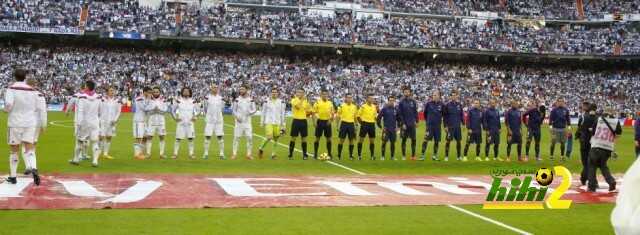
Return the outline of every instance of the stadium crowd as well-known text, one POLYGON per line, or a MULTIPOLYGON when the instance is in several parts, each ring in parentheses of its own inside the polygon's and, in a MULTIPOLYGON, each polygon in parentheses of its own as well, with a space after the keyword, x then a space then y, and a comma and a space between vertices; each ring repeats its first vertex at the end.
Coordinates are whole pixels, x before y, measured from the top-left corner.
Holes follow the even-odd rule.
MULTIPOLYGON (((156 33, 167 35, 200 36, 240 39, 255 39, 347 44, 358 43, 375 46, 413 48, 432 48, 486 50, 505 52, 570 54, 627 55, 640 53, 639 35, 630 24, 620 23, 604 26, 567 25, 563 27, 535 25, 504 21, 450 20, 404 17, 379 18, 354 18, 351 12, 337 12, 334 17, 317 15, 307 11, 267 10, 260 11, 250 8, 225 7, 219 4, 208 8, 200 8, 196 6, 171 7, 164 5, 157 9, 141 6, 138 1, 126 0, 122 1, 90 2, 89 13, 86 30, 93 31, 110 31, 156 33)), ((38 26, 63 27, 77 27, 81 1, 73 0, 57 0, 19 1, 13 0, 3 4, 0 25, 24 24, 38 26)), ((469 9, 481 8, 487 10, 494 10, 492 2, 478 3, 456 0, 456 4, 469 9)), ((446 12, 446 5, 434 4, 440 1, 424 1, 426 5, 406 6, 415 9, 437 9, 446 12)), ((531 5, 544 7, 546 3, 537 4, 523 1, 509 1, 508 7, 516 9, 536 9, 524 7, 531 5)), ((421 1, 394 1, 409 4, 421 4, 421 1)), ((563 5, 555 6, 550 9, 566 9, 563 5)), ((556 0, 554 4, 566 4, 556 0)), ((634 6, 634 2, 624 5, 634 6)), ((392 0, 384 4, 394 3, 392 0)))
POLYGON ((33 77, 39 80, 49 103, 61 103, 70 95, 77 91, 83 80, 89 78, 97 81, 99 87, 116 86, 119 96, 129 98, 138 93, 143 86, 160 86, 167 97, 174 96, 184 86, 193 87, 195 99, 202 99, 208 92, 209 83, 218 83, 222 85, 222 94, 228 97, 235 97, 237 90, 241 84, 248 84, 257 100, 264 100, 270 93, 270 88, 276 86, 280 88, 283 95, 292 95, 297 87, 304 87, 311 97, 316 97, 322 88, 328 89, 338 104, 346 93, 353 93, 358 102, 363 102, 366 94, 375 92, 381 102, 391 95, 400 95, 399 87, 410 85, 415 92, 418 100, 424 101, 436 88, 445 94, 458 89, 464 99, 479 98, 483 103, 494 97, 508 107, 508 102, 513 99, 524 101, 536 98, 549 105, 559 97, 565 98, 570 111, 577 112, 582 100, 596 100, 604 106, 612 108, 622 113, 633 113, 640 103, 640 84, 635 81, 640 74, 638 70, 595 71, 587 69, 571 69, 556 67, 492 65, 481 65, 454 63, 400 61, 306 57, 295 58, 258 54, 225 54, 197 51, 184 51, 179 53, 166 51, 147 51, 133 49, 61 48, 38 48, 27 46, 4 46, 0 49, 0 86, 5 87, 11 80, 11 68, 18 66, 31 71, 33 77))

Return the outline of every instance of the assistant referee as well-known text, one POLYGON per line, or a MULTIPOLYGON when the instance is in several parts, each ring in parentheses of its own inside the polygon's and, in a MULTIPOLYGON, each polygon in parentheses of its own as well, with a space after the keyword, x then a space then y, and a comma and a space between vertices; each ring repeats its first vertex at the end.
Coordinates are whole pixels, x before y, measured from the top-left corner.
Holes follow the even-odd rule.
POLYGON ((314 158, 318 160, 318 155, 319 143, 322 136, 324 136, 326 141, 326 146, 330 159, 332 155, 332 142, 331 144, 332 133, 331 120, 333 119, 335 111, 332 101, 328 99, 329 95, 327 90, 322 90, 320 95, 320 99, 317 100, 313 107, 314 114, 315 119, 315 130, 314 153, 314 158))
POLYGON ((367 96, 365 104, 362 105, 358 111, 358 121, 360 122, 361 126, 359 133, 358 152, 358 160, 362 160, 362 150, 363 144, 365 137, 369 138, 370 159, 375 161, 375 144, 376 128, 375 124, 378 111, 377 106, 373 103, 374 101, 373 95, 369 94, 367 96))
POLYGON ((291 139, 289 145, 289 154, 288 158, 293 161, 293 152, 295 148, 295 142, 297 137, 299 136, 301 140, 302 149, 303 153, 303 160, 307 160, 307 147, 306 138, 308 135, 307 114, 309 113, 311 107, 305 96, 303 89, 297 89, 295 96, 291 101, 293 119, 291 127, 291 139))

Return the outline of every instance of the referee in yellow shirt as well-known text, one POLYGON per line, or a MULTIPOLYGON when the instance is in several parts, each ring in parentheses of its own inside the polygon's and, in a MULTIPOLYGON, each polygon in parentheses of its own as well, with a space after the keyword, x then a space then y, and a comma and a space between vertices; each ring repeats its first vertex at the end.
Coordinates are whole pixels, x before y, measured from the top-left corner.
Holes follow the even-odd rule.
POLYGON ((319 143, 322 136, 324 136, 326 141, 326 146, 330 159, 332 158, 332 145, 331 141, 332 135, 332 131, 331 122, 334 117, 334 106, 331 100, 327 99, 329 95, 327 90, 322 90, 320 95, 320 99, 317 100, 313 107, 314 113, 315 123, 315 131, 314 154, 314 158, 318 160, 318 155, 319 143))
POLYGON ((293 152, 295 148, 295 142, 298 135, 301 139, 301 142, 303 154, 303 160, 307 160, 307 147, 306 138, 308 134, 307 116, 311 108, 305 96, 303 89, 297 89, 295 96, 291 101, 293 119, 291 127, 291 138, 289 146, 289 160, 293 160, 293 152))
POLYGON ((353 161, 353 151, 356 134, 355 132, 356 126, 355 128, 356 123, 355 121, 358 108, 353 102, 353 96, 350 94, 346 94, 344 102, 338 109, 339 125, 340 126, 339 133, 338 158, 340 161, 342 152, 344 140, 347 136, 349 139, 349 158, 353 161))
POLYGON ((376 125, 375 124, 378 112, 376 104, 373 103, 374 99, 372 94, 367 95, 365 104, 362 105, 358 111, 357 117, 361 125, 359 133, 358 152, 358 160, 362 160, 362 149, 364 138, 368 136, 369 140, 370 159, 375 160, 374 152, 375 148, 376 125))

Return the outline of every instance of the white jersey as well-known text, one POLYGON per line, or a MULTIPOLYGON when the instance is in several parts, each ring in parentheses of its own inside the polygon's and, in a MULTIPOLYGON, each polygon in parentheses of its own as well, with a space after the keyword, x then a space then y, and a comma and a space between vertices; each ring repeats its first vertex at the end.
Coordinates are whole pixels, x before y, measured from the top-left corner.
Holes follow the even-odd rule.
POLYGON ((23 82, 16 82, 8 87, 5 94, 5 111, 8 112, 8 128, 36 128, 38 119, 36 115, 38 107, 38 93, 35 89, 23 82))
POLYGON ((163 96, 161 96, 157 98, 153 98, 149 99, 145 109, 146 110, 146 114, 148 118, 148 122, 147 120, 148 125, 157 126, 165 126, 165 113, 167 112, 168 106, 165 101, 163 96))
POLYGON ((134 99, 135 111, 133 117, 133 121, 136 122, 141 123, 145 123, 146 121, 146 114, 145 110, 148 103, 148 100, 144 97, 143 96, 139 96, 134 99))
POLYGON ((262 125, 269 124, 273 124, 283 126, 285 125, 285 111, 286 113, 285 107, 286 107, 283 101, 279 99, 270 99, 265 103, 264 103, 262 108, 261 123, 262 125))
MULTIPOLYGON (((602 117, 598 117, 598 119, 595 132, 593 136, 590 141, 592 148, 599 148, 607 150, 614 151, 615 134, 611 131, 607 125, 602 117)), ((608 119, 606 120, 614 131, 617 131, 621 129, 619 121, 616 119, 608 119)))
POLYGON ((100 113, 101 97, 96 93, 85 93, 78 97, 78 101, 76 114, 78 121, 78 125, 85 127, 89 127, 98 129, 99 125, 100 117, 100 113))
POLYGON ((233 114, 236 120, 236 125, 251 125, 251 116, 256 112, 256 108, 255 104, 252 99, 253 98, 248 97, 244 97, 240 96, 235 101, 232 106, 233 114))
POLYGON ((37 124, 36 122, 38 128, 45 127, 47 126, 47 107, 46 100, 44 96, 45 95, 40 92, 38 92, 38 105, 36 113, 37 118, 37 124))
POLYGON ((223 116, 224 102, 221 96, 219 95, 211 95, 211 94, 206 96, 205 108, 206 112, 205 117, 205 122, 208 123, 219 123, 223 122, 223 116))
POLYGON ((104 96, 101 101, 100 108, 100 121, 101 123, 111 125, 111 123, 115 122, 118 120, 121 113, 121 104, 119 100, 115 97, 111 97, 104 96))
POLYGON ((76 93, 70 97, 67 103, 66 113, 73 112, 74 112, 74 123, 76 124, 78 123, 77 116, 74 111, 76 108, 77 110, 78 97, 83 93, 76 93))
POLYGON ((192 123, 192 119, 196 116, 196 108, 193 99, 189 98, 179 98, 176 100, 175 115, 176 119, 179 120, 178 124, 188 124, 192 123))

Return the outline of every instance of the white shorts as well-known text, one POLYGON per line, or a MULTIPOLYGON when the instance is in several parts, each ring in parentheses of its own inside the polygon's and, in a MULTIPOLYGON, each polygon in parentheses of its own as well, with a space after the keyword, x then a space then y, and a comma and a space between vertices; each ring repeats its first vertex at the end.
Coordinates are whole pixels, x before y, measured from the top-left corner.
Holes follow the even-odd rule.
POLYGON ((237 137, 252 137, 253 133, 252 132, 252 126, 250 125, 236 125, 234 128, 234 136, 237 137))
POLYGON ((160 136, 165 136, 166 134, 166 129, 165 125, 149 125, 148 127, 147 125, 146 136, 150 136, 152 137, 156 135, 156 134, 160 136))
POLYGON ((116 127, 111 125, 110 123, 105 122, 100 124, 100 129, 99 134, 100 136, 104 136, 111 137, 116 136, 116 127))
POLYGON ((215 135, 216 136, 222 136, 224 135, 223 126, 224 125, 222 122, 219 122, 215 123, 206 123, 204 131, 204 135, 210 137, 215 135))
POLYGON ((184 139, 195 138, 195 134, 194 125, 193 123, 183 124, 185 123, 178 123, 176 127, 176 139, 184 139))
POLYGON ((144 122, 133 122, 133 137, 137 139, 141 139, 145 137, 145 133, 146 129, 145 126, 146 126, 144 122))
POLYGON ((7 138, 9 146, 10 145, 18 145, 24 142, 25 143, 34 143, 35 139, 36 132, 36 128, 32 127, 30 128, 8 128, 8 134, 7 138))
POLYGON ((34 143, 37 143, 38 141, 41 128, 42 127, 36 127, 36 130, 34 136, 34 143))
POLYGON ((86 140, 94 141, 98 141, 99 139, 99 127, 97 126, 79 126, 78 129, 76 138, 81 141, 88 141, 86 140))

